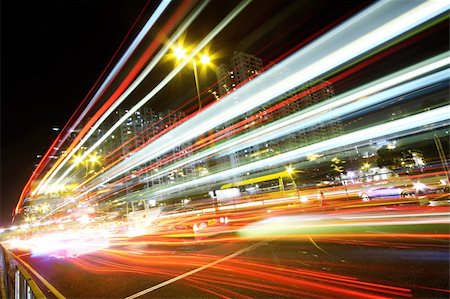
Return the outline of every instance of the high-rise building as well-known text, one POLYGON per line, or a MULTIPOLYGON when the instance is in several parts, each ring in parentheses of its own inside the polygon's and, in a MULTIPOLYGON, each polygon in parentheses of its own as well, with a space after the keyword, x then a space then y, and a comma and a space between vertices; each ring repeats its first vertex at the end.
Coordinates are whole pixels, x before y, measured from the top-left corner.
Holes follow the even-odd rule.
MULTIPOLYGON (((234 168, 253 161, 271 156, 310 144, 338 136, 343 133, 343 126, 340 119, 333 119, 328 122, 289 134, 285 136, 271 140, 261 139, 259 143, 221 157, 209 162, 210 165, 234 168)), ((246 126, 249 130, 285 117, 331 98, 335 95, 333 85, 327 81, 320 81, 304 84, 274 99, 269 103, 246 113, 240 117, 216 128, 216 132, 222 131, 239 121, 248 120, 246 126), (277 104, 278 109, 269 109, 277 104)), ((217 68, 216 73, 218 80, 218 89, 221 96, 233 91, 238 85, 250 80, 260 72, 263 67, 262 60, 252 55, 235 51, 228 64, 222 64, 217 68)), ((284 80, 286 71, 281 70, 279 74, 279 80, 284 80)), ((238 182, 242 177, 238 176, 231 179, 238 182)))
MULTIPOLYGON (((120 159, 125 159, 131 155, 133 151, 143 146, 156 138, 166 130, 170 130, 172 126, 182 119, 185 115, 183 111, 179 111, 157 112, 148 107, 142 107, 131 115, 123 122, 117 128, 96 150, 101 161, 96 168, 90 167, 90 173, 80 168, 78 175, 78 179, 83 179, 95 171, 99 170, 105 165, 110 165, 115 163, 120 159)), ((185 152, 181 153, 184 148, 191 144, 184 144, 177 147, 173 148, 168 152, 139 166, 122 176, 129 177, 124 183, 126 195, 131 194, 135 191, 151 188, 156 189, 167 184, 172 184, 176 181, 195 176, 195 165, 187 165, 164 176, 157 177, 150 180, 143 181, 144 176, 156 173, 160 167, 164 166, 165 161, 175 161, 191 153, 185 152), (141 174, 137 177, 135 173, 141 174)), ((128 113, 128 109, 119 108, 110 115, 97 129, 88 141, 81 151, 91 146, 99 140, 104 134, 113 125, 128 113)))
POLYGON ((219 94, 222 96, 236 89, 238 85, 248 80, 257 75, 263 66, 261 59, 253 55, 240 52, 234 52, 230 60, 229 64, 222 64, 217 68, 216 73, 218 80, 218 84, 219 94))

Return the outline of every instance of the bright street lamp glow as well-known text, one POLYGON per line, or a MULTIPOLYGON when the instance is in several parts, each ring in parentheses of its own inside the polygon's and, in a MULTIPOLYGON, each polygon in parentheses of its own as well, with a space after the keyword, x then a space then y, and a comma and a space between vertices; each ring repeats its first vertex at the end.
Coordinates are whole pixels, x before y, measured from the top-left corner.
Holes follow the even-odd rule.
POLYGON ((294 172, 294 168, 292 166, 288 166, 286 167, 286 171, 288 174, 292 174, 294 172))
POLYGON ((96 163, 98 161, 98 157, 96 155, 92 155, 90 156, 90 160, 92 163, 96 163))
POLYGON ((175 48, 174 49, 174 54, 178 59, 182 59, 186 58, 186 50, 179 46, 175 48))
POLYGON ((200 62, 205 65, 209 64, 210 62, 210 58, 207 54, 203 54, 200 58, 200 62))

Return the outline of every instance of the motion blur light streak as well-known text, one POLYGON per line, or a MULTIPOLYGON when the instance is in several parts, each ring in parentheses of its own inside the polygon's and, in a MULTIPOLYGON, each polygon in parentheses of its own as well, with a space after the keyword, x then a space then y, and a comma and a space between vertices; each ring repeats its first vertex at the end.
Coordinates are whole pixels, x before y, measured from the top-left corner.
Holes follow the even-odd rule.
POLYGON ((0 239, 16 260, 56 286, 67 298, 210 297, 233 298, 277 297, 314 298, 444 298, 449 292, 450 197, 448 164, 450 52, 441 34, 448 32, 448 1, 380 1, 369 4, 294 1, 288 3, 248 1, 187 1, 158 1, 139 23, 144 25, 101 83, 83 111, 77 111, 65 127, 67 138, 50 151, 52 158, 42 162, 27 184, 17 206, 16 226, 0 229, 0 239), (215 53, 214 66, 202 73, 193 61, 206 52, 215 53), (172 58, 176 46, 187 47, 177 61, 172 58), (332 11, 321 14, 323 7, 332 11))
POLYGON ((409 92, 445 79, 449 79, 450 75, 448 71, 443 71, 438 74, 417 80, 401 86, 392 89, 392 91, 379 93, 371 97, 369 95, 390 86, 398 84, 405 80, 444 66, 450 64, 450 59, 447 52, 444 59, 432 65, 427 65, 419 70, 408 72, 403 76, 399 76, 399 73, 389 77, 394 79, 377 84, 369 84, 360 88, 352 94, 350 91, 348 96, 344 95, 329 100, 323 103, 320 108, 312 108, 305 111, 300 111, 287 117, 287 119, 272 123, 264 128, 256 129, 248 133, 226 141, 219 145, 197 154, 191 157, 176 163, 174 165, 161 170, 157 173, 146 178, 146 180, 154 179, 182 166, 202 159, 218 152, 235 152, 258 143, 258 137, 263 136, 267 140, 271 140, 315 124, 341 116, 344 116, 354 111, 375 105, 377 103, 409 92), (309 116, 318 115, 309 122, 295 123, 309 116), (352 100, 358 100, 353 107, 341 107, 352 100), (277 128, 286 128, 283 132, 277 128), (397 94, 393 90, 398 90, 397 94), (323 112, 329 112, 324 115, 323 112), (330 111, 335 108, 334 112, 330 111))
MULTIPOLYGON (((162 0, 161 3, 133 41, 126 51, 122 56, 106 78, 93 97, 78 119, 84 117, 87 113, 97 101, 99 96, 103 94, 105 89, 111 82, 111 81, 123 67, 126 61, 130 58, 131 54, 135 51, 137 47, 142 41, 145 36, 170 3, 172 0, 162 0)), ((39 188, 45 188, 45 177, 39 184, 33 192, 35 194, 39 192, 39 188)), ((65 159, 60 162, 63 166, 71 157, 70 153, 65 159)), ((58 168, 54 170, 55 175, 58 170, 58 168)), ((72 151, 76 152, 78 148, 77 148, 72 151)), ((49 180, 53 177, 51 175, 48 180, 49 180)), ((69 129, 72 130, 73 128, 69 129)))
MULTIPOLYGON (((121 167, 122 171, 115 175, 110 174, 106 173, 103 177, 100 184, 104 184, 105 182, 114 178, 118 176, 122 173, 129 170, 134 168, 138 165, 144 163, 149 160, 155 157, 155 156, 151 154, 146 151, 145 157, 147 157, 143 160, 138 160, 144 153, 144 151, 141 152, 136 154, 131 157, 125 161, 123 162, 127 162, 126 166, 122 166, 118 165, 116 168, 121 167)), ((97 143, 92 147, 86 151, 85 150, 84 156, 86 156, 96 148, 100 143, 104 141, 105 138, 111 134, 113 130, 128 117, 138 109, 144 103, 149 99, 151 98, 152 94, 152 92, 151 93, 139 103, 142 103, 135 106, 119 121, 109 130, 107 134, 104 134, 103 138, 97 141, 97 143)), ((183 125, 181 125, 180 128, 176 128, 173 130, 174 132, 161 137, 161 138, 152 143, 152 148, 159 148, 157 144, 158 142, 164 144, 164 147, 167 148, 167 144, 168 140, 172 139, 173 140, 177 140, 177 143, 176 143, 171 146, 177 146, 175 145, 179 144, 184 141, 192 138, 196 136, 192 135, 190 135, 186 137, 180 137, 172 138, 171 134, 175 134, 176 129, 182 130, 183 125)), ((296 56, 303 55, 301 59, 305 59, 304 55, 306 55, 307 51, 313 46, 309 46, 304 49, 300 50, 298 54, 292 56, 294 57, 288 59, 287 58, 286 64, 294 62, 292 61, 296 56)), ((251 84, 255 85, 255 82, 261 81, 261 77, 262 78, 268 77, 270 80, 274 81, 273 80, 267 73, 271 72, 269 71, 265 74, 263 74, 245 86, 248 89, 251 84)), ((71 165, 66 171, 53 185, 54 187, 59 185, 64 177, 66 177, 70 171, 74 168, 74 165, 71 165)), ((355 16, 354 20, 350 20, 346 22, 347 26, 350 27, 351 29, 351 25, 356 26, 358 18, 356 17, 355 16)), ((438 14, 440 10, 438 10, 443 8, 441 7, 437 8, 434 8, 434 11, 430 9, 430 13, 428 17, 430 18, 436 14, 438 14)), ((325 36, 331 36, 336 39, 338 40, 339 38, 339 34, 336 35, 338 36, 333 36, 334 32, 340 32, 341 30, 336 29, 334 30, 325 36)), ((198 125, 189 123, 191 120, 191 122, 196 119, 195 116, 194 118, 187 121, 184 125, 185 127, 193 125, 194 127, 198 127, 198 125)), ((202 128, 206 128, 202 131, 208 130, 210 126, 204 124, 209 122, 204 120, 200 120, 202 121, 202 128)), ((216 123, 210 127, 227 120, 221 120, 217 122, 218 117, 210 117, 209 120, 213 119, 216 123)), ((187 63, 186 59, 185 63, 181 64, 178 69, 175 69, 171 74, 175 74, 187 63)), ((246 103, 250 103, 255 100, 256 96, 253 98, 248 98, 250 99, 241 103, 243 103, 248 102, 246 103)), ((319 39, 319 40, 315 42, 319 45, 322 43, 320 42, 327 39, 324 37, 319 39)), ((242 111, 246 111, 250 108, 242 109, 234 109, 234 111, 238 111, 242 114, 242 111)), ((410 22, 409 23, 405 21, 405 22, 401 24, 406 27, 401 27, 402 28, 406 28, 407 25, 408 26, 415 26, 413 25, 408 25, 410 22)), ((161 89, 168 81, 170 77, 165 78, 167 81, 161 85, 161 89)), ((219 104, 224 103, 224 105, 227 99, 228 98, 224 98, 219 104)), ((405 29, 396 28, 397 32, 401 32, 401 30, 407 30, 405 29)), ((190 55, 192 56, 196 54, 197 51, 193 51, 190 55)), ((90 190, 94 189, 100 185, 98 184, 94 186, 95 187, 88 189, 90 190)), ((369 28, 374 28, 377 24, 370 25, 369 28)), ((264 96, 266 96, 268 92, 268 90, 264 90, 264 96)), ((158 90, 159 89, 154 89, 156 90, 152 90, 154 95, 158 90)), ((377 32, 381 31, 382 32, 384 31, 380 29, 385 27, 380 27, 382 28, 377 29, 377 32)), ((287 79, 284 79, 286 80, 282 80, 283 84, 286 84, 287 79)), ((340 59, 333 59, 336 61, 342 61, 341 57, 340 59)), ((161 150, 158 150, 158 155, 162 154, 161 150)), ((296 83, 294 84, 299 84, 297 76, 296 79, 296 83)), ((280 64, 280 68, 282 68, 286 66, 280 64)), ((282 90, 286 90, 290 88, 292 87, 287 87, 282 90)), ((372 8, 373 11, 377 11, 377 9, 376 8, 372 8)), ((204 40, 205 44, 209 41, 206 39, 204 40)), ((376 46, 376 45, 375 41, 371 46, 376 46)), ((222 116, 227 114, 223 113, 218 115, 222 116)), ((198 48, 200 50, 203 46, 200 45, 198 48)), ((53 176, 57 173, 53 171, 52 176, 53 176)), ((231 114, 227 119, 232 118, 231 114)), ((368 13, 366 14, 374 14, 374 12, 368 13)), ((201 134, 201 132, 198 132, 194 134, 201 134)), ((208 111, 208 113, 212 113, 212 111, 208 111)), ((223 26, 227 23, 223 23, 222 27, 223 26)), ((346 26, 343 25, 341 26, 345 28, 346 26)), ((256 106, 260 103, 255 103, 256 106)), ((304 72, 306 69, 301 70, 304 72)), ((269 98, 265 98, 270 100, 270 95, 269 98)), ((405 9, 403 6, 401 9, 405 9)), ((412 21, 412 18, 408 20, 412 21)), ((47 180, 47 184, 49 181, 51 180, 47 180)), ((379 11, 381 9, 379 8, 378 8, 379 11)), ((81 146, 81 143, 78 145, 81 146)), ((355 48, 359 48, 357 47, 355 46, 355 48)), ((204 115, 206 112, 205 110, 204 115)), ((155 152, 156 150, 152 151, 155 152)), ((189 56, 188 59, 190 58, 189 56)), ((214 105, 217 106, 219 105, 214 105)), ((211 109, 213 108, 212 106, 211 109)), ((52 189, 51 187, 50 190, 52 189)))
MULTIPOLYGON (((76 139, 68 149, 69 154, 62 160, 60 164, 55 164, 52 169, 46 175, 50 174, 46 180, 45 176, 41 182, 46 182, 40 189, 44 189, 50 181, 56 174, 63 167, 76 151, 80 149, 83 145, 92 135, 105 120, 126 98, 142 81, 148 74, 151 70, 151 68, 146 68, 140 75, 128 89, 118 98, 116 94, 124 91, 118 89, 110 98, 99 110, 93 118, 88 121, 92 124, 88 123, 78 135, 76 139)), ((80 159, 85 159, 96 148, 92 148, 86 151, 81 155, 80 159)), ((47 193, 59 185, 60 180, 53 184, 53 186, 48 188, 47 193)), ((118 88, 125 88, 128 84, 128 82, 122 82, 122 85, 118 88)), ((65 172, 67 173, 74 169, 74 164, 65 172)), ((198 11, 194 16, 189 19, 189 23, 193 20, 198 13, 198 11)), ((181 9, 186 9, 182 5, 181 9)), ((40 190, 36 189, 36 193, 40 190)), ((157 40, 153 43, 156 44, 157 40)), ((65 174, 61 177, 64 178, 65 174)), ((139 69, 141 67, 137 65, 139 69)), ((86 108, 85 112, 87 112, 86 108)))
MULTIPOLYGON (((214 280, 220 279, 222 285, 229 286, 233 285, 223 273, 240 273, 246 277, 238 286, 245 289, 251 289, 257 286, 253 280, 255 278, 272 283, 258 286, 264 293, 288 296, 296 296, 314 293, 313 289, 308 289, 313 286, 323 291, 337 291, 346 294, 356 294, 360 292, 359 296, 369 296, 375 292, 397 296, 411 296, 409 289, 377 284, 363 281, 354 277, 330 274, 324 272, 312 271, 308 269, 285 267, 272 267, 254 261, 243 259, 233 259, 231 264, 216 264, 211 267, 213 271, 219 271, 214 275, 214 280), (300 290, 294 291, 290 288, 281 287, 293 284, 301 286, 300 290), (312 281, 328 283, 317 285, 312 281), (353 292, 346 288, 353 288, 353 292)), ((95 273, 112 273, 116 272, 146 274, 152 274, 177 277, 182 274, 184 268, 201 267, 209 261, 215 261, 217 257, 204 254, 193 256, 182 255, 174 256, 168 251, 140 251, 138 262, 136 258, 136 254, 125 251, 107 250, 101 252, 95 257, 88 256, 70 261, 80 268, 95 273), (165 270, 168 265, 177 266, 172 272, 165 270)), ((404 217, 415 217, 416 215, 426 217, 432 215, 410 214, 403 214, 404 217)), ((345 241, 349 235, 358 239, 358 234, 339 236, 345 241)), ((296 217, 302 223, 312 217, 296 217)), ((200 274, 203 279, 212 279, 210 275, 204 276, 200 274)), ((382 238, 381 234, 376 233, 371 236, 382 238)), ((222 243, 221 238, 213 242, 222 243)), ((193 283, 197 282, 197 278, 189 281, 193 283)), ((262 225, 261 230, 268 231, 262 225)), ((336 219, 332 214, 329 219, 336 219)), ((318 223, 318 227, 323 226, 318 223)), ((405 235, 411 237, 415 235, 405 235)), ((330 237, 329 233, 325 236, 330 237)))
MULTIPOLYGON (((199 44, 189 55, 184 62, 180 63, 177 67, 148 94, 138 103, 134 106, 118 121, 91 147, 85 151, 82 157, 86 156, 97 148, 106 138, 112 134, 115 129, 116 129, 134 113, 146 103, 172 80, 175 75, 180 72, 183 67, 188 63, 190 59, 206 46, 206 44, 212 40, 218 33, 250 3, 250 0, 247 0, 238 5, 232 13, 226 18, 206 37, 199 44)), ((64 178, 74 167, 73 164, 62 174, 60 178, 53 183, 54 186, 59 184, 64 178)), ((112 113, 113 111, 120 103, 116 101, 116 103, 109 112, 112 113)), ((167 47, 163 50, 167 51, 169 47, 167 47)), ((164 52, 160 52, 161 54, 159 60, 164 52)), ((133 89, 129 89, 130 94, 133 89)), ((186 26, 190 25, 186 22, 186 26)), ((149 72, 152 69, 148 69, 149 72)), ((146 76, 142 76, 143 79, 146 76)), ((122 98, 124 101, 125 97, 122 98)))
POLYGON ((235 175, 241 174, 246 172, 264 168, 270 165, 274 165, 285 164, 301 157, 305 157, 311 153, 323 152, 330 149, 337 148, 383 136, 387 132, 394 134, 403 132, 408 135, 408 131, 415 129, 414 132, 425 130, 425 126, 434 124, 438 127, 446 126, 446 123, 441 123, 449 120, 450 110, 450 105, 401 119, 354 132, 352 133, 324 141, 288 152, 269 158, 251 163, 232 169, 171 187, 166 188, 155 192, 159 194, 167 194, 196 185, 231 177, 235 175))
MULTIPOLYGON (((19 201, 14 210, 13 214, 18 214, 21 206, 26 196, 30 190, 31 183, 39 176, 46 164, 49 163, 50 156, 56 152, 55 148, 60 148, 67 139, 69 137, 70 133, 74 131, 76 126, 81 122, 82 118, 86 115, 87 111, 91 108, 98 99, 97 96, 104 93, 99 91, 110 84, 112 79, 122 67, 117 65, 105 80, 102 85, 93 97, 88 104, 74 122, 71 121, 76 117, 76 113, 80 110, 84 103, 88 98, 102 77, 117 54, 119 50, 118 49, 99 78, 86 97, 69 120, 67 124, 63 128, 42 158, 35 170, 20 194, 19 201), (115 73, 113 76, 113 72, 115 73)), ((129 58, 125 59, 126 52, 121 59, 121 60, 125 61, 129 58)), ((131 54, 132 51, 126 51, 131 54)), ((150 21, 146 24, 150 24, 150 21)), ((139 42, 135 43, 139 45, 139 42)), ((127 37, 130 32, 127 34, 127 37)), ((122 46, 124 40, 121 45, 122 46)))
MULTIPOLYGON (((208 130, 271 99, 279 94, 311 79, 323 72, 369 50, 403 32, 445 11, 449 6, 442 3, 428 2, 420 5, 420 17, 416 15, 419 9, 407 6, 414 3, 398 5, 394 2, 382 2, 350 20, 296 53, 286 60, 250 82, 245 86, 204 111, 173 130, 151 144, 151 148, 158 150, 157 155, 163 154, 162 148, 168 149, 176 146, 203 133, 208 130), (273 85, 275 73, 287 67, 291 75, 273 85), (224 109, 229 101, 233 102, 233 109, 224 109), (197 130, 188 130, 186 134, 182 132, 184 127, 197 128, 197 130), (260 85, 272 86, 261 91, 258 90, 260 85), (216 111, 222 111, 217 117, 210 117, 216 111), (305 65, 304 61, 318 61, 313 64, 305 65), (353 28, 359 28, 358 35, 354 35, 353 28), (329 54, 317 50, 319 47, 326 50, 329 54), (388 18, 392 18, 392 22, 385 22, 388 18), (240 102, 236 102, 235 98, 241 98, 240 102), (362 41, 362 37, 370 42, 362 41), (348 40, 351 36, 353 43, 348 40), (256 95, 250 95, 256 91, 256 95), (165 145, 169 140, 169 146, 165 145), (303 76, 306 72, 308 77, 303 76), (297 68, 301 72, 296 72, 297 68), (248 93, 243 93, 244 89, 248 93), (200 132, 198 128, 202 128, 200 132)), ((188 62, 195 55, 218 33, 219 29, 208 37, 178 66, 151 92, 128 112, 127 118, 150 99, 178 73, 188 62)), ((119 164, 116 168, 120 167, 122 171, 116 175, 105 174, 105 178, 91 190, 125 172, 130 170, 143 163, 155 158, 155 150, 151 151, 146 150, 138 153, 129 158, 124 165, 119 164)), ((85 152, 85 156, 91 152, 126 119, 125 115, 121 120, 114 125, 95 145, 85 152)), ((58 185, 74 166, 73 165, 54 183, 54 187, 58 185)), ((226 22, 222 22, 218 28, 222 28, 230 21, 230 17, 226 22)), ((241 5, 234 15, 245 7, 245 5, 241 5)))

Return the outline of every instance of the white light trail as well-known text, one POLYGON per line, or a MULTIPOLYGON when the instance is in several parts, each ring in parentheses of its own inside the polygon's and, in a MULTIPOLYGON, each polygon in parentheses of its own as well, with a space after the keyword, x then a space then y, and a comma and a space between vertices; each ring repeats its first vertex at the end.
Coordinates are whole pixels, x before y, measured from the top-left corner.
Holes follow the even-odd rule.
MULTIPOLYGON (((93 151, 124 122, 146 103, 150 100, 168 84, 184 67, 192 58, 196 55, 224 28, 252 1, 248 0, 242 2, 223 20, 193 49, 183 62, 178 65, 148 94, 134 106, 106 132, 103 135, 100 139, 96 141, 92 147, 87 150, 82 157, 86 156, 93 151)), ((71 165, 64 173, 53 185, 58 185, 66 175, 68 175, 75 165, 71 165)), ((128 159, 129 160, 135 156, 133 156, 128 159)))
POLYGON ((92 190, 146 162, 156 158, 176 147, 202 134, 211 129, 261 105, 282 94, 329 71, 338 67, 352 59, 359 56, 428 20, 444 12, 449 8, 450 4, 442 2, 390 1, 382 1, 370 7, 331 31, 251 81, 247 84, 172 130, 106 172, 103 176, 93 180, 89 189, 92 190), (282 70, 286 77, 280 81, 279 75, 282 70))
POLYGON ((260 143, 259 138, 264 137, 264 140, 272 140, 296 131, 310 127, 317 123, 324 122, 340 117, 352 112, 364 109, 371 106, 387 100, 436 83, 437 82, 450 78, 450 70, 445 70, 440 72, 393 88, 381 93, 375 94, 386 88, 394 86, 411 79, 437 69, 441 68, 450 64, 450 58, 448 52, 434 58, 418 64, 371 83, 365 85, 339 96, 334 97, 324 102, 293 114, 277 121, 271 123, 264 127, 256 129, 232 139, 224 141, 218 145, 186 158, 162 169, 159 169, 158 173, 148 176, 145 181, 151 180, 162 176, 176 169, 195 162, 215 154, 220 153, 224 155, 229 154, 260 143), (303 120, 309 119, 308 123, 303 120))
POLYGON ((164 11, 171 2, 173 0, 163 0, 141 30, 114 67, 108 75, 83 111, 77 119, 72 128, 73 129, 77 126, 83 117, 85 117, 89 110, 91 109, 98 99, 99 96, 103 94, 106 88, 117 75, 127 61, 138 46, 142 41, 145 36, 150 30, 154 24, 164 11))
MULTIPOLYGON (((98 120, 74 148, 71 153, 68 154, 60 164, 47 179, 40 182, 33 194, 47 192, 46 188, 49 183, 71 158, 86 142, 96 131, 98 128, 114 111, 141 83, 160 61, 170 48, 172 44, 174 44, 182 34, 204 9, 210 1, 208 0, 202 2, 202 4, 183 22, 165 45, 161 49, 132 83, 114 103, 98 120)), ((92 153, 101 142, 97 142, 96 145, 86 150, 79 158, 81 160, 85 159, 90 153, 92 153)), ((71 165, 64 173, 53 185, 56 186, 69 172, 73 170, 76 165, 71 165)), ((112 132, 108 134, 104 134, 103 142, 112 132)), ((50 190, 55 187, 47 188, 50 190)))
MULTIPOLYGON (((298 216, 283 216, 268 218, 248 225, 238 231, 239 235, 256 237, 258 236, 267 238, 267 236, 291 234, 297 233, 303 236, 307 231, 309 234, 320 233, 324 233, 322 229, 331 229, 325 234, 336 233, 341 234, 343 230, 335 231, 334 228, 344 228, 354 236, 359 235, 352 232, 352 228, 375 226, 379 227, 388 226, 400 226, 404 228, 407 225, 436 224, 447 224, 450 222, 449 213, 410 213, 407 211, 398 210, 395 214, 385 215, 385 211, 374 213, 366 213, 359 211, 360 217, 354 217, 350 214, 346 217, 337 217, 334 215, 320 215, 298 216), (316 229, 322 230, 318 233, 316 229)), ((382 234, 376 233, 381 236, 382 234)))
MULTIPOLYGON (((171 2, 173 0, 162 0, 160 4, 149 19, 128 48, 108 75, 92 98, 89 103, 84 109, 80 115, 68 131, 69 133, 79 124, 81 120, 95 104, 106 88, 116 76, 121 69, 149 31, 167 7, 171 2)), ((47 185, 60 168, 64 166, 65 164, 82 145, 81 144, 74 150, 65 157, 61 163, 59 168, 57 168, 47 180, 42 180, 37 186, 35 190, 32 194, 34 195, 36 194, 47 185)), ((92 135, 95 129, 91 129, 88 134, 92 135)), ((69 135, 67 133, 63 140, 69 135)))
MULTIPOLYGON (((416 129, 415 132, 421 131, 430 129, 425 126, 442 122, 449 121, 450 110, 450 106, 448 105, 443 107, 393 121, 374 126, 320 142, 300 148, 271 157, 250 163, 224 171, 156 191, 155 194, 168 194, 199 185, 219 181, 248 172, 253 172, 270 166, 281 165, 285 165, 295 160, 306 157, 309 153, 321 153, 329 150, 378 138, 391 134, 405 133, 409 130, 416 129)), ((448 125, 444 123, 440 126, 448 125)))
MULTIPOLYGON (((131 55, 154 24, 170 3, 173 0, 163 0, 149 19, 133 41, 119 60, 108 75, 87 105, 81 113, 73 123, 70 128, 67 129, 65 134, 59 141, 57 147, 60 147, 70 134, 81 121, 87 114, 90 109, 94 106, 98 99, 103 93, 106 88, 112 81, 117 75, 131 55)), ((42 180, 37 186, 32 195, 36 194, 41 186, 46 180, 42 180)), ((64 159, 69 160, 72 156, 69 152, 69 156, 64 159)), ((65 163, 65 160, 62 161, 65 163)))
MULTIPOLYGON (((223 20, 210 32, 188 56, 185 61, 181 63, 146 96, 134 106, 118 121, 105 133, 102 136, 97 142, 83 153, 82 158, 86 157, 93 151, 125 121, 142 106, 151 99, 178 74, 187 63, 196 55, 230 22, 252 1, 248 0, 242 2, 223 20)), ((53 184, 54 185, 48 189, 50 190, 59 184, 75 167, 75 165, 71 165, 53 184)), ((121 103, 117 101, 109 110, 111 114, 116 107, 121 103)), ((100 125, 100 120, 103 122, 106 118, 104 115, 99 121, 97 127, 100 125)), ((134 88, 129 90, 129 93, 126 94, 126 97, 134 88)), ((166 51, 169 49, 169 46, 165 47, 166 51)), ((155 61, 152 66, 156 65, 155 61)), ((95 131, 91 130, 92 134, 95 131)), ((81 145, 79 143, 78 149, 81 145)), ((166 53, 161 51, 160 53, 166 53)), ((50 181, 50 177, 47 183, 50 181)), ((139 81, 136 86, 140 83, 139 81)), ((54 173, 56 174, 56 169, 54 173)))

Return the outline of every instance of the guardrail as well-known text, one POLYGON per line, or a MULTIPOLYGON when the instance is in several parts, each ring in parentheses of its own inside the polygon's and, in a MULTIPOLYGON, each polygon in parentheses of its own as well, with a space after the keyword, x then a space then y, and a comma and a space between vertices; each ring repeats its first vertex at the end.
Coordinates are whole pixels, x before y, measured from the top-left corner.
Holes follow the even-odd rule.
POLYGON ((9 294, 8 283, 8 278, 6 265, 6 261, 4 253, 4 248, 3 248, 0 243, 0 298, 10 298, 9 294))
POLYGON ((31 275, 16 261, 11 259, 10 255, 7 255, 6 251, 0 243, 0 278, 1 298, 28 299, 43 299, 47 298, 38 286, 31 275))
POLYGON ((32 278, 25 269, 21 266, 17 264, 14 277, 14 299, 43 299, 47 297, 44 294, 39 288, 32 278))

